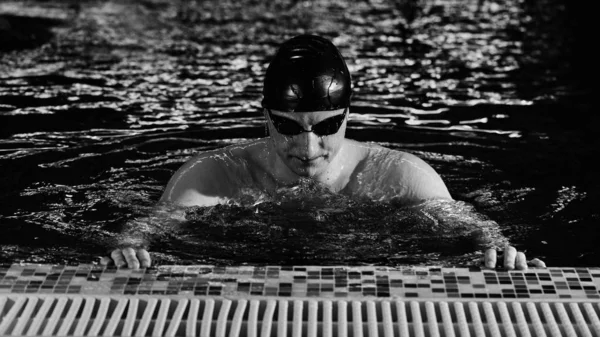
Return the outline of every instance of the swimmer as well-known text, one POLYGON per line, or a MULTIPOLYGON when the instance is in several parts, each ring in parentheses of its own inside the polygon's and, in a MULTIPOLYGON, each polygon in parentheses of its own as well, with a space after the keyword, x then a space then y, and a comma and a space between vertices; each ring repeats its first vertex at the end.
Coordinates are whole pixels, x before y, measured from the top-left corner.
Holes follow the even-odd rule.
MULTIPOLYGON (((375 144, 364 143, 344 138, 350 109, 352 89, 350 72, 340 52, 328 39, 312 35, 300 35, 283 43, 268 67, 264 81, 262 106, 268 137, 198 154, 182 166, 169 181, 160 201, 185 206, 213 206, 235 198, 243 188, 252 188, 271 193, 282 187, 297 185, 302 179, 310 179, 321 184, 336 193, 340 193, 356 198, 368 198, 372 200, 392 200, 400 205, 415 205, 427 200, 452 198, 444 182, 434 169, 415 155, 386 148, 375 144)), ((102 264, 114 263, 118 266, 147 267, 152 263, 146 249, 114 249, 110 257, 103 258, 102 264)), ((511 247, 506 247, 503 265, 509 269, 527 269, 527 262, 524 254, 511 247)), ((484 266, 496 268, 497 253, 493 249, 486 252, 484 266)), ((532 265, 541 266, 535 259, 532 265)))

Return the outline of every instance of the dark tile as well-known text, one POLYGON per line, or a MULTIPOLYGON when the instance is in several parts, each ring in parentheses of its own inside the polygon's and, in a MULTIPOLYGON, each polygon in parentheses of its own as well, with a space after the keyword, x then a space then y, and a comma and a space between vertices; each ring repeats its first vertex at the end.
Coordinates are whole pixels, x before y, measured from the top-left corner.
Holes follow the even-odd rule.
POLYGON ((296 283, 306 283, 307 279, 307 277, 302 275, 294 275, 294 279, 293 282, 296 283))
POLYGON ((348 273, 348 278, 351 279, 361 279, 361 274, 358 272, 357 272, 352 271, 348 273))
POLYGON ((360 292, 362 289, 361 284, 350 284, 349 289, 347 289, 351 292, 360 292))
POLYGON ((363 290, 362 292, 364 296, 375 296, 376 294, 376 290, 373 288, 363 288, 363 290))
MULTIPOLYGON (((250 288, 252 292, 256 292, 258 291, 262 292, 264 288, 264 284, 262 283, 251 283, 251 287, 250 288)), ((219 290, 220 289, 223 287, 219 286, 219 290)), ((211 288, 213 288, 212 285, 211 288)))
POLYGON ((397 288, 402 287, 403 285, 403 280, 393 279, 391 280, 390 281, 390 287, 397 288))
POLYGON ((292 291, 291 290, 293 286, 293 284, 291 283, 280 283, 279 285, 279 289, 282 290, 290 289, 288 290, 292 291))

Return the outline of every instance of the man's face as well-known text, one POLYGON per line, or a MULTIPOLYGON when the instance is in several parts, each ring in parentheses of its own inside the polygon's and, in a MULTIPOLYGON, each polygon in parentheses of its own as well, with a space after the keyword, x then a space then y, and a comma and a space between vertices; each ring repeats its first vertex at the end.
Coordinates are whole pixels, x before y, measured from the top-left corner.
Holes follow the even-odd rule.
POLYGON ((340 128, 335 133, 328 135, 319 135, 313 131, 319 131, 335 122, 336 118, 346 114, 346 109, 337 109, 339 110, 292 113, 275 110, 270 110, 273 121, 267 111, 265 111, 272 143, 279 157, 288 168, 297 175, 304 177, 313 177, 325 173, 330 164, 338 153, 342 145, 345 134, 347 117, 342 120, 340 128), (306 130, 311 130, 314 132, 302 132, 296 135, 287 135, 280 133, 274 126, 279 124, 282 132, 296 127, 306 130), (298 127, 286 123, 297 123, 298 127), (319 123, 324 123, 319 126, 314 129, 319 123))

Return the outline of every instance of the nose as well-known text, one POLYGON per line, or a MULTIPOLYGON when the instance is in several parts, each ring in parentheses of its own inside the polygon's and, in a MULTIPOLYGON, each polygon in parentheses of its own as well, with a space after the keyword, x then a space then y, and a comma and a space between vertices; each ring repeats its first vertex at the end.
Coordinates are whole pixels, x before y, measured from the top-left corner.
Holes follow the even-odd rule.
POLYGON ((306 159, 313 159, 321 154, 322 138, 318 136, 312 132, 304 132, 297 137, 300 137, 299 141, 300 149, 301 149, 300 154, 306 159))

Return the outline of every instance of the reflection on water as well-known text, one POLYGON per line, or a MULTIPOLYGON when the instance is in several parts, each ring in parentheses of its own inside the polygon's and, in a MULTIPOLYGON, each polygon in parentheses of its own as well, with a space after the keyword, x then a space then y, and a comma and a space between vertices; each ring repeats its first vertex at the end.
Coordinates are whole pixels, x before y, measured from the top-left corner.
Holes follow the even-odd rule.
POLYGON ((156 0, 123 3, 114 1, 81 2, 77 9, 61 2, 30 2, 26 9, 20 2, 2 2, 0 9, 12 17, 0 16, 0 33, 12 32, 16 16, 45 16, 55 20, 42 28, 54 35, 20 47, 0 54, 0 229, 3 261, 69 262, 88 261, 101 254, 126 221, 149 214, 171 174, 194 153, 264 136, 264 123, 260 107, 262 76, 278 42, 305 31, 330 37, 346 57, 356 86, 347 137, 414 153, 428 162, 442 175, 457 203, 425 205, 425 213, 378 203, 357 204, 351 200, 333 198, 334 207, 296 212, 266 198, 257 205, 242 204, 191 211, 188 223, 169 236, 166 230, 156 237, 155 250, 164 261, 233 261, 251 251, 257 263, 277 255, 271 249, 292 249, 281 256, 289 262, 326 262, 379 263, 464 262, 474 257, 467 253, 502 234, 531 255, 546 259, 549 265, 595 265, 600 254, 596 248, 599 180, 591 165, 597 153, 596 121, 589 88, 579 79, 587 68, 572 50, 581 50, 582 44, 570 34, 579 30, 571 8, 556 1, 486 1, 478 8, 479 1, 280 1, 258 4, 253 1, 192 1, 177 3, 156 0), (496 233, 476 244, 456 243, 466 251, 446 251, 430 245, 440 233, 415 235, 414 229, 436 222, 458 229, 456 233, 472 232, 475 223, 496 233), (210 228, 210 238, 202 238, 203 229, 210 228), (250 242, 237 241, 243 234, 250 242))

